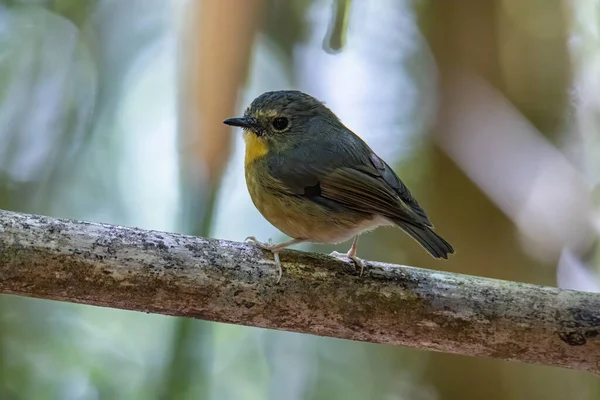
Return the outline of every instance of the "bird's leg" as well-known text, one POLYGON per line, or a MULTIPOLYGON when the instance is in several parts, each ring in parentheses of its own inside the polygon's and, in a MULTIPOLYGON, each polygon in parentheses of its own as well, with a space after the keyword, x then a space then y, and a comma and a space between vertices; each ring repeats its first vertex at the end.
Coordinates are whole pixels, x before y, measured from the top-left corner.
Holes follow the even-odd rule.
POLYGON ((303 242, 305 241, 302 239, 294 239, 284 242, 276 244, 273 244, 271 239, 269 237, 268 243, 261 242, 257 240, 254 236, 250 236, 245 239, 245 241, 253 245, 262 249, 267 250, 274 252, 279 252, 284 249, 292 245, 303 242))
POLYGON ((357 269, 360 269, 360 276, 363 276, 364 264, 360 258, 356 257, 357 249, 358 236, 355 236, 351 246, 347 253, 340 253, 336 251, 330 253, 330 257, 331 256, 339 258, 342 257, 346 257, 350 259, 354 262, 357 269))
POLYGON ((278 278, 277 283, 279 283, 281 279, 282 275, 282 270, 281 263, 279 257, 279 252, 292 245, 306 241, 302 239, 294 239, 284 242, 276 244, 273 244, 271 239, 269 237, 268 243, 261 242, 257 240, 254 236, 250 236, 245 239, 245 241, 261 249, 271 251, 274 256, 275 263, 278 269, 278 278))

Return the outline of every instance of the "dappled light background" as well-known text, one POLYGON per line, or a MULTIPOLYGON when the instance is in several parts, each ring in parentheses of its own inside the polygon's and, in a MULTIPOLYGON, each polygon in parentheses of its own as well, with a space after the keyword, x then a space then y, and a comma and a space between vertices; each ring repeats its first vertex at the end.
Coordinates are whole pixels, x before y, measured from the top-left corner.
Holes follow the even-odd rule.
MULTIPOLYGON (((475 0, 442 1, 260 0, 0 0, 0 205, 3 209, 237 240, 253 235, 262 240, 285 238, 256 211, 245 188, 241 133, 221 123, 225 118, 241 114, 252 99, 266 90, 298 88, 321 99, 394 168, 458 252, 446 262, 434 260, 399 230, 383 228, 362 237, 358 256, 369 259, 587 291, 600 291, 598 242, 600 194, 600 6, 596 0, 567 1, 475 0)), ((0 399, 491 399, 600 399, 600 381, 586 373, 245 327, 8 296, 0 296, 0 399)), ((323 252, 346 251, 349 243, 338 246, 298 245, 300 249, 323 252)))

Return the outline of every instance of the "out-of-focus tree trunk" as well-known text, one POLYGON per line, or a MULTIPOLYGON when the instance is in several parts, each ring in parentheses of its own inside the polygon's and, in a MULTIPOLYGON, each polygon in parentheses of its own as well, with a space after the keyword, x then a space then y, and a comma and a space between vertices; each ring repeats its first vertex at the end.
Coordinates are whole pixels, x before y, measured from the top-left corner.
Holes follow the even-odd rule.
POLYGON ((182 53, 186 69, 182 87, 184 98, 180 105, 182 113, 183 128, 182 132, 184 143, 188 145, 182 149, 191 166, 204 173, 202 177, 210 186, 218 182, 224 169, 228 162, 232 136, 230 127, 221 123, 224 119, 233 115, 237 109, 238 94, 245 80, 255 34, 260 22, 262 0, 253 0, 240 3, 234 0, 219 1, 211 0, 189 4, 191 24, 188 26, 185 49, 182 53))
MULTIPOLYGON (((188 6, 182 40, 180 59, 181 63, 180 134, 181 152, 182 212, 180 220, 180 232, 209 237, 216 194, 224 170, 229 160, 232 139, 231 128, 221 122, 236 113, 238 94, 245 80, 256 30, 260 22, 262 0, 240 2, 233 0, 192 1, 188 6)), ((210 374, 212 362, 213 323, 180 318, 176 323, 172 346, 171 360, 168 364, 162 389, 163 398, 171 398, 176 395, 185 398, 208 398, 210 394, 210 374)))
POLYGON ((182 183, 183 188, 180 224, 186 233, 207 235, 212 216, 213 200, 224 169, 227 164, 231 148, 232 132, 222 121, 236 113, 238 94, 246 76, 255 34, 260 24, 263 0, 253 0, 241 3, 231 0, 222 1, 210 0, 190 3, 184 31, 182 35, 181 70, 180 132, 182 183))

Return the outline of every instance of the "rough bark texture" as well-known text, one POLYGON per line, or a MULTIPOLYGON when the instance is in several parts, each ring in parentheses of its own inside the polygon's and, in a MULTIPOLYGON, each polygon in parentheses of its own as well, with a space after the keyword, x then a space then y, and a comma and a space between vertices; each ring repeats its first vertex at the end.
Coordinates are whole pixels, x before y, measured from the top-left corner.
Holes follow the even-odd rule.
POLYGON ((270 253, 239 243, 108 225, 58 219, 0 211, 0 292, 10 294, 172 315, 379 343, 384 343, 473 356, 483 356, 566 367, 600 373, 600 294, 573 291, 380 263, 368 262, 363 278, 358 277, 352 264, 321 255, 287 250, 280 255, 285 272, 280 284, 276 284, 277 273, 270 253))

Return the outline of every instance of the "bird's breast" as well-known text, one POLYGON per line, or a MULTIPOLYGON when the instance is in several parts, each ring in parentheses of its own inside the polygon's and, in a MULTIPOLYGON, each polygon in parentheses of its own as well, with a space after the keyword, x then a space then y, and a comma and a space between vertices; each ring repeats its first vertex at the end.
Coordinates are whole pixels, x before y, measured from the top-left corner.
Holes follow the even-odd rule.
POLYGON ((318 204, 302 196, 297 196, 289 192, 282 183, 270 176, 265 157, 245 165, 245 174, 248 190, 253 203, 265 219, 281 231, 292 238, 305 240, 318 243, 338 243, 348 240, 364 231, 373 229, 380 225, 390 224, 377 217, 355 212, 351 210, 335 211, 318 204))

